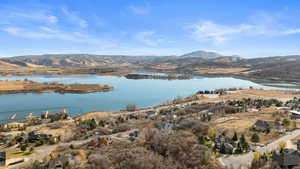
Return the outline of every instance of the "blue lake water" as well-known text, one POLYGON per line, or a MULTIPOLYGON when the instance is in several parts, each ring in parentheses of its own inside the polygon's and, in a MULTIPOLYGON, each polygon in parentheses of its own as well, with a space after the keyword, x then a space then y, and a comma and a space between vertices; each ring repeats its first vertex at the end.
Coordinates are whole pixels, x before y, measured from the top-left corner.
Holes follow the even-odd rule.
POLYGON ((96 84, 105 84, 113 86, 114 90, 110 92, 104 92, 84 94, 59 94, 53 93, 31 94, 10 94, 0 95, 0 122, 6 121, 8 117, 17 113, 16 120, 20 120, 27 116, 31 111, 34 115, 38 115, 43 111, 48 110, 51 112, 55 112, 65 108, 70 110, 72 116, 92 111, 108 111, 124 109, 127 104, 135 104, 139 107, 146 107, 159 104, 167 100, 173 99, 178 96, 185 97, 195 93, 200 90, 210 90, 224 88, 230 88, 234 87, 239 88, 248 88, 252 86, 255 88, 274 89, 276 88, 261 85, 249 81, 232 78, 212 78, 200 77, 198 76, 190 80, 153 80, 149 79, 141 80, 130 80, 123 77, 89 75, 69 76, 47 75, 39 75, 35 76, 22 76, 0 77, 0 80, 23 80, 26 78, 38 82, 52 82, 54 81, 69 84, 75 83, 96 84))

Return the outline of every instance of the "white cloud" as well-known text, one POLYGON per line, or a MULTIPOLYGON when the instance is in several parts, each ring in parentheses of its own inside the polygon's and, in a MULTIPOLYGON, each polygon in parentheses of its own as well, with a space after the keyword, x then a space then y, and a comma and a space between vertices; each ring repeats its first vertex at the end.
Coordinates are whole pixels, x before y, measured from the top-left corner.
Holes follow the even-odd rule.
POLYGON ((47 17, 49 23, 57 23, 58 21, 57 17, 51 15, 47 17))
POLYGON ((82 28, 87 28, 88 26, 88 22, 80 17, 78 16, 74 13, 70 11, 66 8, 62 8, 63 13, 65 14, 72 23, 77 24, 82 28))
POLYGON ((28 22, 36 21, 45 23, 50 24, 56 24, 59 20, 56 16, 49 14, 45 11, 35 11, 35 12, 19 10, 14 10, 12 9, 7 11, 5 10, 0 12, 0 18, 2 21, 6 21, 6 23, 23 22, 30 21, 28 22))
POLYGON ((52 29, 48 27, 39 27, 39 29, 31 30, 33 29, 26 29, 18 27, 8 27, 1 29, 11 35, 18 37, 24 38, 35 39, 50 39, 59 40, 72 41, 70 42, 89 44, 96 45, 100 47, 107 48, 116 47, 117 45, 107 40, 105 41, 99 39, 92 36, 88 34, 77 32, 66 32, 54 29, 52 29))
POLYGON ((134 14, 137 15, 145 15, 149 14, 150 11, 149 6, 142 6, 134 5, 130 5, 129 7, 128 5, 128 10, 134 14))
POLYGON ((297 34, 300 33, 300 28, 298 29, 291 29, 287 30, 284 32, 283 33, 287 35, 297 34))
POLYGON ((152 35, 154 35, 155 32, 153 31, 144 31, 142 32, 138 32, 135 36, 136 39, 146 44, 147 45, 151 46, 155 46, 156 45, 156 41, 155 43, 154 41, 150 39, 152 35))
POLYGON ((40 29, 46 32, 51 33, 56 33, 60 31, 53 29, 49 27, 43 26, 42 26, 38 28, 40 28, 40 29))
POLYGON ((216 44, 218 44, 223 43, 232 39, 237 38, 248 36, 280 36, 291 35, 300 33, 300 28, 295 29, 291 29, 283 27, 275 27, 274 25, 270 24, 250 24, 228 25, 224 25, 215 23, 211 21, 203 21, 188 27, 191 31, 191 36, 194 40, 201 41, 211 41, 216 44))
POLYGON ((39 32, 35 32, 16 27, 7 27, 2 30, 10 34, 18 37, 33 38, 45 38, 47 39, 52 38, 53 35, 47 33, 39 32))
POLYGON ((12 36, 20 38, 32 39, 53 40, 58 40, 68 41, 71 43, 78 43, 90 45, 99 48, 112 48, 118 46, 115 42, 107 38, 102 38, 91 34, 80 28, 87 28, 88 26, 87 21, 81 18, 71 11, 65 8, 62 8, 61 11, 65 16, 65 20, 61 17, 59 19, 50 12, 46 10, 42 10, 31 12, 27 12, 21 9, 13 8, 9 8, 4 11, 0 11, 0 30, 7 33, 12 36), (62 22, 66 20, 75 25, 71 28, 67 27, 62 22), (4 16, 6 12, 6 17, 4 16), (6 22, 1 22, 4 20, 6 22))
POLYGON ((195 39, 200 41, 205 40, 210 40, 216 43, 221 43, 230 39, 230 35, 231 36, 235 34, 239 34, 244 32, 247 31, 253 27, 250 25, 244 25, 228 26, 224 25, 216 24, 210 21, 203 21, 205 22, 201 22, 192 26, 191 27, 193 31, 192 32, 192 37, 195 39))
POLYGON ((157 46, 162 43, 167 41, 164 38, 157 36, 155 32, 151 30, 146 30, 148 31, 143 31, 136 33, 134 37, 135 37, 135 39, 145 44, 145 45, 152 46, 157 46))

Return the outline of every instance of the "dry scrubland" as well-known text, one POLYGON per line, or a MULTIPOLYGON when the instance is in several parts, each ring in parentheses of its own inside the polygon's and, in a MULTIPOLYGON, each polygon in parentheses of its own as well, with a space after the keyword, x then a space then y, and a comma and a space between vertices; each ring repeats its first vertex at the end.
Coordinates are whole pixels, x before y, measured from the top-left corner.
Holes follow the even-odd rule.
POLYGON ((108 68, 98 69, 100 68, 75 68, 69 67, 63 68, 43 67, 8 67, 4 67, 0 65, 0 75, 3 76, 27 75, 81 75, 88 74, 95 75, 114 76, 125 76, 131 72, 123 71, 116 71, 117 68, 111 68, 114 70, 110 70, 108 67, 109 70, 105 70, 108 68))

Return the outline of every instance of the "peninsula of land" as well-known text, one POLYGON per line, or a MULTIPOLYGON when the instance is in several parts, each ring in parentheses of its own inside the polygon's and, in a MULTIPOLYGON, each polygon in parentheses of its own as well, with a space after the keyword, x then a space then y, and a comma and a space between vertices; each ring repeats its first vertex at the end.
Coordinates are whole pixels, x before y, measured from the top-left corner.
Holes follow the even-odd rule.
POLYGON ((38 93, 51 92, 63 94, 64 93, 86 93, 101 92, 105 92, 113 90, 113 87, 107 85, 89 84, 63 84, 55 82, 48 83, 46 82, 42 83, 25 80, 24 81, 20 81, 16 80, 18 81, 0 81, 0 94, 4 94, 23 93, 38 93))
POLYGON ((192 79, 192 76, 184 75, 155 75, 139 74, 128 74, 124 76, 128 79, 156 79, 173 80, 185 80, 192 79))

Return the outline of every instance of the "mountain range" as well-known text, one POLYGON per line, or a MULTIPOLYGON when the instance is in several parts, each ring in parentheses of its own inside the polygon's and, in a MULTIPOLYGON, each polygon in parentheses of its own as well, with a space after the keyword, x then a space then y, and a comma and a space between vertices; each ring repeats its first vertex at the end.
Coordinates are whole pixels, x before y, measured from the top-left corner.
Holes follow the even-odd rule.
POLYGON ((290 80, 300 79, 300 55, 280 56, 264 57, 247 59, 235 55, 231 56, 227 56, 212 52, 208 52, 199 50, 179 56, 139 56, 117 55, 103 55, 81 54, 55 54, 35 55, 31 55, 0 58, 0 68, 27 67, 35 68, 38 67, 57 67, 61 68, 70 67, 121 67, 146 69, 150 69, 156 71, 167 71, 176 72, 193 73, 201 69, 219 69, 242 68, 240 73, 243 73, 260 78, 267 78, 290 80))
POLYGON ((31 55, 1 58, 0 61, 7 62, 11 64, 16 64, 22 66, 26 66, 25 62, 28 63, 38 65, 57 67, 64 66, 101 66, 119 64, 142 64, 147 63, 168 62, 172 62, 177 60, 182 61, 183 59, 190 60, 200 60, 204 61, 209 60, 216 60, 228 62, 239 60, 243 59, 237 56, 224 56, 220 54, 213 52, 200 51, 196 51, 179 56, 139 56, 117 55, 104 55, 82 54, 55 54, 35 55, 31 55))

